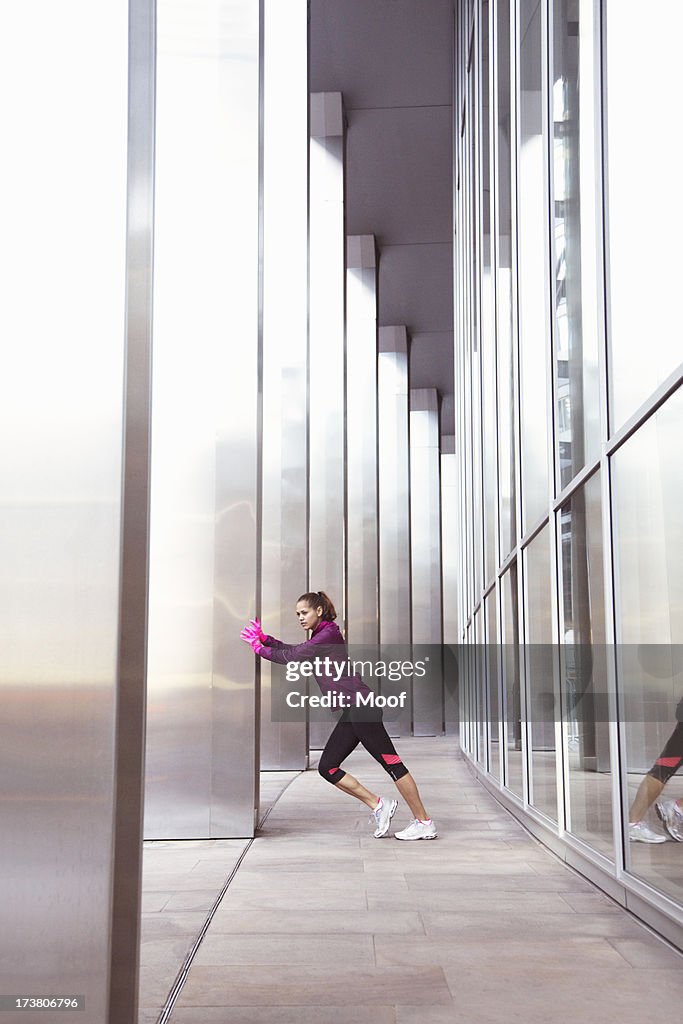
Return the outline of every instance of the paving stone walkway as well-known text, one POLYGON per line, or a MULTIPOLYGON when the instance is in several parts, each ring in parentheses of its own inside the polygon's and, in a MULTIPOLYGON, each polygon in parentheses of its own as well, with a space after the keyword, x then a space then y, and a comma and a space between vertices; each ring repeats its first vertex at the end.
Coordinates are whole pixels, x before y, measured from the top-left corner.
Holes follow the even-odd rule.
MULTIPOLYGON (((418 782, 426 805, 438 825, 440 838, 434 842, 400 843, 391 834, 379 841, 372 837, 365 808, 323 782, 314 770, 297 776, 281 796, 243 860, 201 944, 170 1019, 172 1024, 501 1024, 542 1024, 566 1018, 580 1024, 660 1024, 662 1019, 678 1019, 683 1003, 683 959, 611 900, 544 849, 473 778, 449 738, 398 740, 397 746, 418 782)), ((371 788, 390 795, 393 787, 379 767, 360 749, 344 765, 371 788)), ((407 825, 410 816, 406 806, 400 804, 391 832, 407 825)))

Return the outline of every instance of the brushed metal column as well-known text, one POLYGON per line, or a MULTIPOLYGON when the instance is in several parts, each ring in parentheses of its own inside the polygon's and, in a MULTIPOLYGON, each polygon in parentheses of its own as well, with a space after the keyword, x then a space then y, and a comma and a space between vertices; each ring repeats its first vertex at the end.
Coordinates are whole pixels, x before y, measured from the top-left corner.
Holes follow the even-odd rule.
MULTIPOLYGON (((300 593, 307 589, 307 556, 308 552, 306 380, 308 317, 308 161, 307 0, 293 0, 285 5, 279 0, 264 0, 264 208, 263 397, 262 560, 260 610, 265 629, 274 636, 296 636, 295 603, 300 593)), ((268 770, 305 769, 309 757, 306 722, 271 722, 271 685, 283 680, 282 668, 261 661, 261 768, 268 770)))
MULTIPOLYGON (((379 561, 380 642, 384 659, 391 660, 398 649, 406 652, 406 659, 411 657, 412 628, 411 619, 410 486, 408 356, 408 336, 405 326, 384 326, 379 328, 378 342, 379 561)), ((390 735, 410 735, 412 716, 412 686, 407 686, 408 700, 406 707, 391 724, 390 735)))
POLYGON ((259 520, 259 243, 260 167, 259 0, 201 0, 180 6, 173 0, 159 0, 154 359, 148 753, 146 836, 152 838, 233 837, 252 835, 258 801, 257 665, 253 653, 239 638, 240 627, 256 610, 259 520))
MULTIPOLYGON (((340 628, 345 629, 345 487, 344 401, 345 349, 344 301, 345 283, 344 179, 344 119, 341 93, 315 93, 311 95, 310 120, 309 339, 309 585, 313 591, 326 591, 337 608, 340 628)), ((313 748, 323 745, 330 730, 325 723, 311 723, 310 743, 313 748)))
MULTIPOLYGON (((3 140, 8 152, 22 155, 0 165, 0 251, 3 285, 0 332, 4 340, 0 393, 0 742, 2 750, 2 825, 0 832, 2 928, 2 994, 84 996, 84 1008, 56 1015, 83 1024, 116 1024, 136 1020, 145 682, 151 262, 153 205, 154 6, 146 0, 106 4, 94 14, 82 2, 3 5, 0 15, 3 91, 15 88, 3 111, 3 140)), ((35 1022, 56 1016, 51 1011, 11 1010, 0 1017, 35 1022)))
POLYGON ((427 644, 431 671, 422 679, 415 679, 413 689, 413 727, 415 735, 440 735, 443 731, 444 710, 443 701, 443 681, 440 663, 442 638, 441 558, 439 418, 438 394, 435 388, 410 390, 410 458, 411 514, 412 611, 413 643, 418 652, 427 644))
MULTIPOLYGON (((446 435, 441 438, 440 459, 441 481, 441 544, 443 623, 443 645, 458 645, 458 569, 459 547, 458 524, 459 509, 458 460, 455 450, 455 435, 446 435)), ((457 662, 453 653, 446 648, 444 652, 444 720, 447 733, 457 733, 459 726, 457 662)))
POLYGON ((139 975, 142 887, 142 849, 144 817, 149 571, 152 337, 156 63, 156 8, 154 0, 132 0, 129 9, 128 160, 126 323, 124 382, 123 458, 119 598, 118 684, 116 710, 113 870, 108 1022, 116 1024, 136 1018, 139 1000, 139 975))
POLYGON ((347 641, 354 645, 377 645, 379 640, 378 617, 378 498, 377 285, 375 235, 358 235, 347 237, 346 306, 346 429, 347 529, 347 641))

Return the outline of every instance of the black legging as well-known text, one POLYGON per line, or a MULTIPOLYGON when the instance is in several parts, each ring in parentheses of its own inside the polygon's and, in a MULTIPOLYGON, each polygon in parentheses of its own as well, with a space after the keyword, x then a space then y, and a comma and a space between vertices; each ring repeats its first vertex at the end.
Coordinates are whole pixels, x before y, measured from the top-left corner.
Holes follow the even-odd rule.
POLYGON ((322 753, 318 767, 318 771, 323 778, 335 785, 347 774, 339 767, 360 743, 375 759, 395 781, 408 774, 408 770, 401 760, 382 722, 381 711, 375 720, 352 720, 350 713, 347 709, 342 715, 330 736, 322 753))

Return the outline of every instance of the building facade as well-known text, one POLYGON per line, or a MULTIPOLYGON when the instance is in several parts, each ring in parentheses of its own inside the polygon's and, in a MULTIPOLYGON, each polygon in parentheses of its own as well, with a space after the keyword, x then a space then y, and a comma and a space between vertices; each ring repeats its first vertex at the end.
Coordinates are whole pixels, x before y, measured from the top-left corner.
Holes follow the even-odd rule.
POLYGON ((677 110, 676 38, 682 15, 673 2, 660 9, 656 24, 631 0, 470 0, 457 4, 454 162, 456 395, 459 498, 459 642, 465 646, 461 669, 461 744, 476 771, 543 840, 680 944, 683 896, 679 846, 666 841, 652 798, 683 797, 683 779, 674 778, 658 793, 676 766, 682 689, 683 583, 681 504, 683 484, 677 441, 683 425, 683 349, 676 317, 678 204, 667 182, 674 163, 669 141, 677 110))

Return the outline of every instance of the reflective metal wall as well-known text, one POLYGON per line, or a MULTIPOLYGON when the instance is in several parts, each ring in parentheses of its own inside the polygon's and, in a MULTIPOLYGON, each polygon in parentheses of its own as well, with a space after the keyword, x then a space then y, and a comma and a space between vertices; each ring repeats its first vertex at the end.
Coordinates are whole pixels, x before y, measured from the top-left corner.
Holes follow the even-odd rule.
MULTIPOLYGON (((410 538, 410 460, 409 437, 408 338, 405 326, 385 326, 378 329, 378 413, 379 575, 380 643, 386 651, 395 645, 410 645, 412 641, 412 604, 410 538)), ((412 690, 409 699, 399 718, 392 722, 392 735, 410 734, 412 719, 412 690)))
MULTIPOLYGON (((85 1010, 60 1015, 83 1023, 135 1019, 139 907, 147 553, 148 453, 154 58, 153 5, 140 2, 110 4, 95 14, 87 4, 68 2, 2 8, 0 76, 5 95, 19 95, 22 102, 6 104, 2 126, 8 154, 1 171, 3 301, 0 305, 0 329, 5 340, 0 388, 0 625, 2 706, 0 729, 3 754, 1 832, 3 929, 0 952, 4 993, 77 995, 85 998, 85 1010)), ((26 1021, 45 1019, 45 1012, 20 1011, 26 1021)))
POLYGON ((154 345, 149 674, 148 769, 146 807, 146 837, 167 838, 252 835, 258 799, 257 689, 255 656, 239 638, 240 626, 255 613, 258 557, 259 383, 259 0, 188 3, 183 0, 162 0, 158 9, 158 88, 154 310, 154 345))
POLYGON ((665 4, 666 37, 635 2, 544 0, 481 0, 459 4, 456 140, 456 360, 459 398, 458 475, 461 514, 459 638, 469 649, 462 689, 462 745, 482 776, 537 834, 683 949, 683 886, 674 838, 683 778, 675 773, 681 737, 680 709, 683 619, 680 561, 681 462, 674 452, 683 421, 680 363, 672 249, 681 217, 679 206, 661 184, 660 169, 677 105, 675 39, 683 17, 674 2, 665 4), (645 123, 653 145, 633 146, 645 123), (504 644, 500 658, 474 645, 504 644), (653 198, 634 208, 633 195, 653 198))
MULTIPOLYGON (((315 591, 325 590, 335 604, 341 629, 346 625, 344 603, 346 570, 345 501, 345 449, 344 426, 345 404, 345 243, 344 220, 344 120, 341 93, 311 94, 310 133, 309 326, 309 586, 315 591)), ((329 729, 320 722, 311 725, 310 742, 313 747, 324 745, 329 729)))
POLYGON ((351 644, 377 644, 379 638, 378 619, 378 532, 377 319, 377 279, 375 238, 372 234, 347 237, 346 306, 346 463, 347 489, 346 510, 348 555, 347 578, 347 641, 351 644))
MULTIPOLYGON (((294 615, 295 600, 307 587, 308 526, 307 515, 307 437, 306 404, 308 252, 308 154, 307 5, 303 0, 283 5, 280 0, 266 0, 264 5, 263 46, 264 125, 263 328, 262 543, 260 607, 265 630, 276 637, 290 637, 298 627, 294 615)), ((261 769, 303 769, 308 761, 306 724, 271 722, 271 673, 281 672, 265 660, 261 661, 261 769)))
POLYGON ((410 472, 412 616, 413 645, 431 645, 427 655, 432 661, 432 671, 423 678, 413 680, 413 727, 415 735, 433 735, 443 733, 443 680, 439 666, 434 670, 434 660, 439 658, 443 635, 441 580, 441 504, 438 394, 436 389, 410 389, 410 472))

